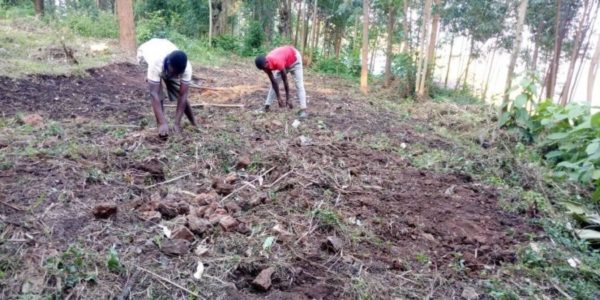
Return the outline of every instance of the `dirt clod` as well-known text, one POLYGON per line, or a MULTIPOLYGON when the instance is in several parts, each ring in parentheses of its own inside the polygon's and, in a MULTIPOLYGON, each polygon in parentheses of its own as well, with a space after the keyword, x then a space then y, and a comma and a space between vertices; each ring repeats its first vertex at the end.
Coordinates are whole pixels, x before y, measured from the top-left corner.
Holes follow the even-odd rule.
POLYGON ((478 299, 479 295, 478 294, 473 287, 465 287, 461 295, 462 298, 468 300, 473 300, 478 299))
POLYGON ((194 234, 186 227, 179 227, 173 231, 172 236, 173 239, 181 239, 186 240, 190 242, 193 242, 195 237, 194 238, 194 234))
POLYGON ((335 236, 328 236, 324 242, 322 246, 323 249, 326 250, 333 252, 339 252, 343 247, 343 241, 339 238, 335 236))
POLYGON ((104 219, 109 217, 117 213, 117 207, 115 204, 107 203, 103 203, 98 205, 93 209, 93 214, 96 218, 100 218, 104 219))
POLYGON ((144 211, 139 213, 139 218, 146 222, 156 223, 160 222, 160 221, 162 217, 160 212, 156 211, 144 211))
POLYGON ((234 218, 228 215, 226 215, 219 219, 219 224, 223 230, 227 231, 231 231, 238 226, 238 221, 234 218))
POLYGON ((218 196, 215 192, 212 192, 208 193, 201 193, 197 195, 194 199, 194 202, 198 205, 202 206, 204 205, 208 205, 218 200, 218 196))
POLYGON ((243 155, 239 157, 237 162, 235 168, 239 170, 240 169, 244 169, 249 165, 251 164, 251 160, 249 156, 247 155, 243 155))
POLYGON ((43 117, 41 115, 37 114, 30 114, 23 117, 22 120, 24 124, 29 125, 35 127, 39 127, 43 125, 44 121, 43 117))
POLYGON ((163 218, 168 220, 173 218, 177 216, 179 213, 179 209, 177 204, 165 202, 161 202, 158 206, 157 209, 161 214, 163 218))
POLYGON ((233 214, 237 213, 237 212, 241 211, 241 209, 239 205, 238 205, 234 202, 230 202, 225 205, 225 209, 226 209, 228 213, 233 214))
POLYGON ((189 252, 190 244, 190 242, 186 240, 182 239, 169 239, 164 241, 163 241, 161 245, 161 251, 166 254, 169 255, 176 256, 185 254, 189 252))
POLYGON ((217 179, 213 180, 212 187, 215 191, 217 193, 224 196, 229 194, 233 191, 234 187, 230 184, 225 181, 225 179, 219 178, 215 178, 217 179))
POLYGON ((208 220, 204 219, 192 214, 191 214, 187 216, 187 223, 190 230, 194 233, 200 235, 204 234, 211 226, 210 222, 208 220))
POLYGON ((270 288, 272 283, 271 281, 271 277, 275 270, 273 267, 268 267, 270 268, 263 269, 259 274, 252 282, 253 286, 258 289, 262 291, 266 291, 270 288))

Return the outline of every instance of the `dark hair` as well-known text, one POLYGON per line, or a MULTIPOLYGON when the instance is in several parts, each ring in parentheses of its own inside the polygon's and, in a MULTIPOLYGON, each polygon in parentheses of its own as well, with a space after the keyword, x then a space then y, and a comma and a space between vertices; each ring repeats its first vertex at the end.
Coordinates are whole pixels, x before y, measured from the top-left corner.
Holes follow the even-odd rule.
POLYGON ((257 68, 262 70, 266 67, 267 61, 265 56, 264 55, 260 55, 256 57, 255 62, 257 68))
POLYGON ((187 56, 183 51, 177 50, 172 52, 165 58, 164 67, 166 71, 168 66, 171 66, 175 74, 182 74, 185 70, 187 66, 187 56))

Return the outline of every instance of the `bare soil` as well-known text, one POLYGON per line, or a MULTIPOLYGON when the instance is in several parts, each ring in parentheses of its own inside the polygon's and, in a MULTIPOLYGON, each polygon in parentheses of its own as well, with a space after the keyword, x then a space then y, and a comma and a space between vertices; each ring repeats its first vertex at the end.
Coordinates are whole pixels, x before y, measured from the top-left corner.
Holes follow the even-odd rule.
POLYGON ((503 264, 513 262, 518 246, 538 231, 525 217, 506 212, 499 208, 497 191, 467 174, 434 172, 418 169, 401 154, 404 145, 451 150, 454 145, 431 131, 429 124, 418 119, 402 118, 355 93, 353 84, 310 73, 305 77, 311 116, 294 129, 295 112, 276 107, 270 115, 256 115, 252 111, 261 107, 268 87, 267 78, 249 65, 234 64, 227 68, 194 68, 200 87, 223 88, 210 90, 194 89, 191 102, 244 103, 244 108, 203 107, 194 109, 202 124, 199 132, 186 127, 182 136, 158 139, 144 84, 144 70, 129 64, 115 64, 87 71, 87 76, 58 76, 36 75, 21 79, 0 78, 0 102, 5 126, 0 127, 0 202, 0 269, 5 275, 0 280, 1 298, 15 298, 22 294, 40 294, 79 298, 116 298, 129 286, 131 298, 183 298, 194 292, 201 298, 248 299, 332 299, 370 297, 378 299, 403 298, 458 298, 466 285, 481 290, 481 282, 497 273, 503 264), (188 224, 190 214, 214 223, 203 233, 195 235, 185 254, 172 256, 160 250, 168 239, 159 224, 173 230, 188 224), (252 282, 267 267, 275 267, 270 288, 265 291, 252 282), (94 208, 101 203, 115 203, 119 211, 105 219, 93 217, 94 208), (38 113, 45 121, 39 129, 22 125, 15 116, 38 113), (109 250, 114 247, 125 271, 111 273, 106 266, 109 250), (69 247, 78 249, 85 262, 77 264, 66 253, 69 247), (74 274, 51 263, 53 258, 82 272, 74 274), (234 169, 241 156, 249 156, 252 162, 244 169, 234 169), (192 277, 200 260, 206 266, 202 280, 192 277), (144 220, 144 213, 161 211, 164 219, 144 220), (238 224, 230 229, 221 216, 232 216, 238 224), (174 207, 174 218, 165 218, 169 205, 174 207), (193 254, 199 245, 207 249, 207 254, 193 254), (230 184, 234 194, 222 190, 222 184, 230 184), (94 281, 83 278, 93 273, 94 281), (328 238, 340 242, 333 246, 328 238))

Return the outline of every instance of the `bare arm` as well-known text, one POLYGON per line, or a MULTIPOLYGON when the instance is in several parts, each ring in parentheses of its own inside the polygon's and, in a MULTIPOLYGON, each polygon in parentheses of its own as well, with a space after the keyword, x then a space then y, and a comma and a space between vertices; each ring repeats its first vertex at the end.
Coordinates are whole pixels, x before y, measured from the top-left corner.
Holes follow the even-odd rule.
POLYGON ((286 95, 286 102, 285 102, 288 107, 291 108, 293 107, 291 102, 289 100, 289 87, 287 77, 285 70, 283 70, 279 72, 281 72, 281 76, 284 84, 284 87, 286 95))
POLYGON ((151 103, 154 114, 156 119, 160 137, 168 135, 168 127, 167 123, 159 96, 160 90, 161 87, 159 83, 148 81, 148 88, 151 98, 151 103))
POLYGON ((278 84, 274 77, 273 73, 269 70, 265 70, 265 71, 269 77, 270 80, 273 88, 276 94, 279 106, 282 107, 284 106, 280 96, 278 84))
MULTIPOLYGON (((175 118, 174 128, 176 132, 180 132, 181 130, 181 120, 185 109, 187 104, 187 100, 189 92, 189 83, 181 81, 180 84, 180 89, 177 104, 175 118)), ((193 125, 195 125, 195 122, 192 122, 193 125)))

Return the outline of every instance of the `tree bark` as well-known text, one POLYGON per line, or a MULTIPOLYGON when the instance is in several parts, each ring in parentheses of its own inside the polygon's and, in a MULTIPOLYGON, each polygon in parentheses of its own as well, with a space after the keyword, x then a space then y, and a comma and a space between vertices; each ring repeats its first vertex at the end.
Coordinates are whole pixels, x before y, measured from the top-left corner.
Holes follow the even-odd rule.
POLYGON ((452 35, 450 47, 450 54, 449 52, 447 67, 446 74, 444 82, 444 87, 447 88, 447 85, 450 71, 451 65, 451 60, 452 58, 454 45, 455 37, 456 36, 452 35))
POLYGON ((362 47, 361 75, 360 82, 360 89, 362 93, 366 95, 368 92, 368 51, 369 29, 369 0, 363 0, 363 24, 362 47))
POLYGON ((304 17, 304 21, 302 41, 302 53, 304 54, 307 50, 306 48, 308 39, 309 31, 309 27, 310 13, 307 1, 306 5, 304 17))
POLYGON ((298 3, 298 7, 297 18, 295 35, 294 40, 294 44, 296 48, 300 48, 298 46, 298 42, 299 32, 302 14, 302 4, 303 0, 300 0, 298 3))
POLYGON ((418 55, 418 63, 417 67, 415 92, 418 99, 422 100, 426 97, 425 90, 426 71, 428 62, 428 58, 427 54, 429 45, 428 44, 427 38, 429 35, 429 28, 431 17, 431 12, 432 0, 425 0, 422 25, 420 39, 420 49, 418 55))
POLYGON ((492 54, 489 67, 488 68, 488 72, 486 78, 486 80, 483 92, 483 100, 485 101, 487 98, 487 94, 489 86, 489 83, 492 71, 494 65, 494 61, 495 55, 497 48, 494 48, 492 52, 492 54))
POLYGON ((117 11, 119 26, 119 43, 121 48, 130 55, 135 53, 136 49, 135 33, 135 29, 133 11, 133 5, 132 0, 117 0, 117 11))
POLYGON ((411 44, 410 39, 411 32, 410 23, 410 15, 409 4, 410 0, 405 0, 403 4, 403 41, 404 44, 403 51, 408 50, 409 53, 412 52, 411 44))
POLYGON ((566 80, 561 93, 559 101, 561 106, 565 106, 569 101, 570 89, 576 63, 578 59, 584 32, 587 26, 590 10, 589 0, 584 0, 584 14, 580 21, 575 36, 573 43, 569 66, 566 80))
POLYGON ((523 32, 523 27, 528 4, 528 0, 520 0, 518 11, 518 17, 516 31, 516 36, 509 64, 507 76, 504 93, 503 102, 501 108, 502 113, 507 109, 506 105, 509 101, 511 86, 514 74, 514 71, 518 57, 522 40, 523 32))
POLYGON ((531 70, 533 73, 537 72, 537 68, 539 53, 541 34, 542 36, 541 30, 542 32, 544 22, 540 21, 538 25, 536 35, 534 39, 534 50, 532 60, 532 65, 531 70))
POLYGON ((210 48, 212 45, 212 38, 213 24, 212 1, 210 0, 208 0, 209 16, 209 21, 208 40, 208 47, 210 48))
POLYGON ((374 68, 375 58, 378 47, 378 43, 379 31, 377 30, 375 31, 374 44, 371 50, 371 59, 369 62, 369 72, 372 73, 373 73, 374 68))
POLYGON ((598 72, 598 68, 600 60, 600 34, 598 34, 598 41, 593 55, 591 61, 589 68, 588 74, 587 91, 587 102, 591 105, 593 98, 593 92, 595 80, 598 72))
MULTIPOLYGON (((467 84, 468 77, 469 71, 473 56, 474 48, 474 44, 475 42, 473 37, 471 37, 470 44, 470 48, 468 57, 467 62, 466 68, 464 74, 463 84, 463 88, 466 88, 467 84)), ((459 83, 457 81, 457 88, 459 83)))
MULTIPOLYGON (((435 51, 437 40, 437 36, 439 25, 440 19, 440 15, 439 11, 441 10, 441 0, 434 0, 434 4, 437 12, 433 15, 432 26, 427 56, 428 63, 426 66, 425 83, 430 78, 431 78, 435 70, 435 51)), ((424 86, 424 94, 428 94, 428 86, 426 83, 424 86)))
MULTIPOLYGON (((314 3, 313 18, 312 22, 311 39, 314 41, 318 27, 317 18, 317 14, 318 0, 315 0, 314 3)), ((313 43, 315 42, 309 43, 309 48, 312 49, 309 53, 309 61, 312 62, 313 55, 314 51, 314 47, 315 43, 313 43)))
POLYGON ((558 70, 560 61, 560 57, 562 46, 562 36, 564 36, 561 24, 561 0, 557 0, 556 3, 557 3, 555 23, 555 32, 554 53, 551 62, 550 67, 551 65, 550 71, 546 79, 546 97, 549 99, 553 99, 555 88, 556 81, 556 77, 558 70))
POLYGON ((44 16, 44 0, 34 0, 34 4, 35 14, 36 18, 40 19, 41 18, 44 16))
POLYGON ((394 29, 396 20, 396 16, 397 8, 393 3, 389 3, 389 10, 387 28, 387 44, 386 55, 385 72, 385 76, 384 87, 389 87, 391 83, 392 79, 391 64, 392 64, 393 56, 394 29))
POLYGON ((278 25, 279 33, 286 38, 286 39, 291 40, 290 20, 291 18, 291 0, 281 0, 280 2, 279 17, 279 23, 278 25))

